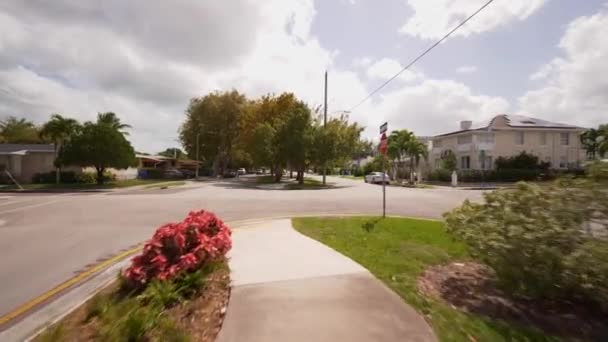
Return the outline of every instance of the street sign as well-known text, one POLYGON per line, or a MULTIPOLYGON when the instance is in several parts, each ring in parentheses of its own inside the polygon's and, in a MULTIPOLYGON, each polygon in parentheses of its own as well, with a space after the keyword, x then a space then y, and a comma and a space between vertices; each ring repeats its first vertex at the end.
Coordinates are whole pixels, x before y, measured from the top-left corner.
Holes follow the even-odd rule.
POLYGON ((388 127, 388 123, 386 122, 380 126, 380 134, 384 134, 387 131, 388 127))

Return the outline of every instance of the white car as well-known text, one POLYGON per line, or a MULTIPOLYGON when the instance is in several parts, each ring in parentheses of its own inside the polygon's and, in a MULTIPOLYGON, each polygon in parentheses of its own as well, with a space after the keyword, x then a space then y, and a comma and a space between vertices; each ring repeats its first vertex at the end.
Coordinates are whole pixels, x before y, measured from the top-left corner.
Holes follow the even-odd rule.
POLYGON ((237 170, 237 174, 240 175, 245 175, 246 173, 246 169, 244 168, 240 168, 237 170))
POLYGON ((367 183, 373 183, 371 184, 382 183, 383 181, 383 175, 384 177, 384 181, 386 184, 390 184, 390 180, 388 175, 382 172, 372 172, 364 177, 364 181, 367 183))

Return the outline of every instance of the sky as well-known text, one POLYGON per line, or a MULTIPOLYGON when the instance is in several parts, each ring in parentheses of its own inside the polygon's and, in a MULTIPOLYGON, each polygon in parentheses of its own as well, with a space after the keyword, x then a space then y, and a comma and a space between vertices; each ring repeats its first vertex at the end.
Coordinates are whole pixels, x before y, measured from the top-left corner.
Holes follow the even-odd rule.
MULTIPOLYGON (((323 104, 323 73, 328 70, 329 116, 352 109, 367 95, 487 1, 483 0, 244 0, 218 1, 182 0, 83 1, 79 0, 3 0, 0 4, 0 118, 12 115, 43 123, 53 112, 83 120, 94 120, 98 112, 112 111, 133 127, 129 137, 137 151, 156 152, 178 145, 177 136, 189 100, 212 92, 235 89, 251 97, 272 93, 292 92, 312 106, 323 104)), ((457 130, 459 120, 483 121, 499 114, 519 114, 588 127, 608 122, 608 39, 604 38, 608 22, 608 2, 604 0, 497 0, 394 81, 349 113, 349 118, 365 126, 364 136, 377 139, 379 125, 388 121, 390 130, 411 129, 418 135, 432 135, 457 130)))

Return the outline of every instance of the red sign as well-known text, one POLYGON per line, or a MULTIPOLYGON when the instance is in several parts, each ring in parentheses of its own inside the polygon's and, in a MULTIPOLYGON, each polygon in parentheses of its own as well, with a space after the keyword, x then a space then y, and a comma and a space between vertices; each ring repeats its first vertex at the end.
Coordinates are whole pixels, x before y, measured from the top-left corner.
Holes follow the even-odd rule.
POLYGON ((387 134, 383 133, 380 141, 380 145, 379 148, 382 155, 386 155, 387 149, 387 144, 388 140, 386 135, 387 134))

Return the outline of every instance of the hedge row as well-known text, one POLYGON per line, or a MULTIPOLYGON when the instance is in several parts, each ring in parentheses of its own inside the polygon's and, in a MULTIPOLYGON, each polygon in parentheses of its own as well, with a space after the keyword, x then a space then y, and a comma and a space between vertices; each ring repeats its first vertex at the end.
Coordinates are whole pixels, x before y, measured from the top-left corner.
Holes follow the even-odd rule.
MULTIPOLYGON (((525 181, 546 180, 550 180, 555 178, 562 173, 572 173, 577 174, 577 172, 560 172, 540 170, 530 169, 501 169, 499 170, 487 170, 483 171, 479 170, 458 170, 457 173, 459 182, 510 182, 525 181)), ((427 176, 427 180, 432 181, 436 181, 451 182, 451 172, 444 169, 439 169, 432 172, 427 176)), ((585 174, 582 170, 580 174, 585 174)))

